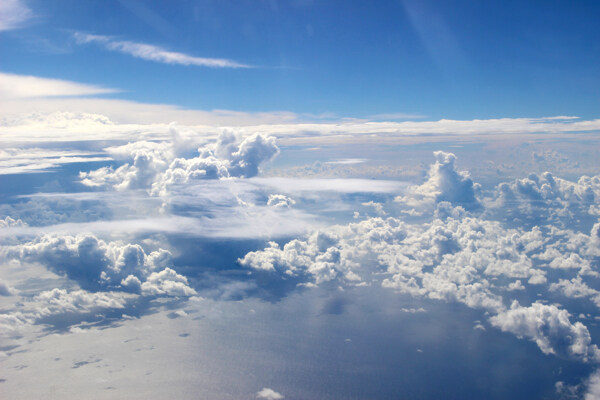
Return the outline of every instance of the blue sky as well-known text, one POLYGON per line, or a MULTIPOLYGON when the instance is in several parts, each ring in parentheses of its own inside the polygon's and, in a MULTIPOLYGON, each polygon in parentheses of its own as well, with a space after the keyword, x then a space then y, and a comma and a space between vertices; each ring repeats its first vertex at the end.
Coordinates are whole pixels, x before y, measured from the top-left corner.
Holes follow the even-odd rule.
POLYGON ((600 29, 597 24, 600 8, 597 2, 445 1, 318 2, 306 1, 179 2, 111 1, 28 1, 32 18, 24 22, 20 29, 3 32, 1 45, 3 55, 0 69, 5 72, 77 81, 123 90, 117 97, 144 102, 174 104, 189 108, 252 111, 288 111, 318 115, 328 113, 343 117, 368 117, 379 114, 425 115, 428 119, 459 119, 569 115, 590 118, 597 116, 600 94, 600 29), (107 49, 98 43, 76 44, 75 32, 108 36, 116 40, 147 44, 196 57, 229 59, 253 68, 216 68, 167 64, 147 61, 107 49))

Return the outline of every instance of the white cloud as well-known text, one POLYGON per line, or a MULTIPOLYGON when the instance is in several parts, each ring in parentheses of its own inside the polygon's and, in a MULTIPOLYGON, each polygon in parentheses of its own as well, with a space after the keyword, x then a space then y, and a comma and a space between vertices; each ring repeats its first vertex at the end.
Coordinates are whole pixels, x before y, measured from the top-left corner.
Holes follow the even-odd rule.
POLYGON ((146 60, 168 64, 172 64, 190 66, 188 65, 216 68, 250 68, 250 66, 226 59, 197 57, 182 53, 169 51, 157 46, 148 44, 117 40, 111 37, 102 35, 94 35, 77 32, 74 35, 77 42, 81 44, 90 43, 97 43, 112 51, 116 51, 146 60))
MULTIPOLYGON (((465 173, 458 171, 449 153, 439 153, 426 184, 405 190, 407 197, 416 191, 431 194, 429 203, 437 203, 434 211, 413 224, 414 218, 372 218, 352 224, 324 228, 281 245, 272 243, 265 250, 248 253, 240 262, 259 273, 282 274, 288 283, 321 285, 320 291, 334 286, 341 292, 350 286, 367 285, 375 292, 382 284, 388 289, 385 298, 393 298, 393 291, 420 297, 399 311, 407 313, 423 312, 420 306, 423 299, 457 302, 479 310, 481 321, 491 315, 494 326, 536 342, 543 351, 581 360, 592 360, 596 351, 586 327, 579 323, 571 323, 568 313, 556 306, 535 305, 507 307, 513 298, 528 298, 537 290, 554 289, 553 297, 595 296, 588 290, 592 285, 580 267, 589 266, 600 243, 600 223, 582 233, 542 226, 509 228, 504 222, 485 220, 491 214, 466 212, 464 198, 459 195, 443 198, 439 195, 475 185, 465 173), (555 282, 559 273, 567 278, 555 282), (516 293, 509 289, 528 291, 516 293)), ((82 225, 74 229, 90 228, 96 233, 114 231, 123 236, 145 223, 146 232, 192 232, 214 238, 226 230, 235 231, 245 224, 246 237, 257 238, 264 227, 292 226, 296 220, 287 217, 305 205, 302 196, 292 196, 299 201, 296 210, 280 206, 291 204, 289 193, 321 191, 393 193, 404 187, 400 182, 363 180, 297 180, 282 178, 226 179, 209 182, 189 176, 186 185, 169 185, 166 201, 203 209, 210 198, 209 212, 196 218, 169 216, 161 219, 96 221, 93 225, 82 225), (229 198, 218 191, 230 186, 229 198), (269 194, 265 187, 274 188, 278 195, 269 194), (261 192, 253 197, 247 194, 255 190, 261 192), (238 196, 240 202, 234 202, 232 194, 238 196), (285 191, 276 188, 288 185, 285 191)), ((130 311, 125 300, 137 295, 140 304, 155 296, 191 296, 196 293, 185 276, 174 271, 171 264, 148 260, 152 253, 134 244, 90 240, 89 250, 80 250, 80 239, 69 239, 55 246, 63 252, 47 251, 43 256, 27 259, 48 264, 49 259, 60 268, 70 268, 76 264, 94 267, 96 260, 106 260, 98 276, 111 281, 98 292, 57 289, 34 298, 35 306, 51 310, 49 315, 91 313, 111 315, 130 311)), ((106 149, 110 156, 130 164, 111 185, 128 182, 121 192, 77 193, 72 197, 113 199, 106 201, 125 202, 138 196, 147 199, 147 193, 134 187, 149 188, 155 180, 154 164, 158 175, 170 168, 174 159, 190 160, 171 143, 146 140, 106 149)), ((217 160, 238 163, 260 159, 264 145, 270 153, 268 141, 249 142, 249 148, 258 147, 256 153, 240 151, 242 141, 229 132, 215 141, 208 140, 201 148, 217 160)), ((222 298, 250 295, 246 283, 234 280, 222 298)), ((360 195, 355 203, 378 209, 381 204, 360 195)), ((9 319, 15 330, 29 319, 16 313, 9 319)), ((26 227, 9 226, 7 235, 33 231, 26 227)), ((387 204, 386 211, 395 216, 397 205, 387 204)), ((477 321, 474 329, 490 328, 490 324, 477 321)), ((249 393, 251 398, 257 387, 253 387, 249 393)), ((261 286, 253 289, 269 290, 261 286)))
POLYGON ((28 225, 23 222, 23 221, 19 219, 16 220, 8 216, 3 219, 0 219, 0 229, 2 228, 17 227, 23 227, 28 225))
MULTIPOLYGON (((370 285, 374 283, 414 296, 460 303, 490 313, 492 325, 505 331, 534 340, 543 352, 586 361, 599 361, 597 347, 591 344, 591 337, 586 327, 579 322, 571 324, 566 310, 536 302, 527 308, 515 303, 508 309, 505 301, 516 295, 515 291, 528 290, 521 281, 526 280, 529 285, 545 285, 548 281, 553 282, 545 288, 571 298, 589 297, 596 304, 600 303, 599 293, 584 278, 589 275, 596 275, 592 263, 600 251, 600 223, 595 224, 588 234, 549 226, 526 228, 507 228, 501 222, 484 219, 489 216, 485 210, 476 218, 460 206, 454 207, 447 201, 441 201, 433 214, 433 220, 412 225, 397 218, 371 218, 355 223, 318 230, 281 246, 273 241, 262 251, 250 252, 238 260, 240 264, 265 273, 279 273, 296 278, 308 285, 317 285, 333 281, 337 285, 370 285), (571 279, 552 280, 557 276, 550 271, 559 268, 563 270, 560 276, 570 275, 571 279)), ((438 153, 438 165, 431 168, 429 180, 423 185, 408 188, 406 196, 433 192, 433 200, 441 193, 453 193, 454 189, 466 183, 471 190, 474 183, 455 170, 452 157, 445 153, 438 153), (446 185, 440 176, 455 184, 446 185)), ((419 202, 417 211, 430 206, 429 202, 419 202)), ((572 195, 578 194, 578 188, 570 186, 572 195)), ((549 202, 545 211, 554 207, 549 202)))
POLYGON ((505 331, 510 332, 520 337, 526 337, 534 341, 545 354, 553 354, 565 357, 573 357, 585 361, 600 361, 600 351, 597 346, 591 344, 591 337, 587 328, 580 322, 570 323, 569 314, 566 310, 562 310, 553 305, 545 305, 537 302, 528 307, 520 306, 518 302, 514 301, 509 309, 490 318, 491 324, 505 331))
POLYGON ((257 392, 256 397, 257 399, 270 400, 280 400, 285 398, 283 395, 277 392, 272 389, 266 387, 257 392))
MULTIPOLYGON (((591 120, 538 118, 503 118, 501 119, 473 120, 453 120, 443 119, 436 121, 373 122, 368 120, 348 121, 339 121, 335 123, 320 123, 271 124, 253 127, 256 131, 286 136, 305 137, 303 141, 297 141, 297 143, 312 142, 318 142, 318 136, 336 136, 344 139, 345 143, 359 141, 364 134, 376 134, 392 140, 396 135, 405 136, 440 135, 448 136, 462 135, 466 136, 473 135, 498 135, 535 133, 554 134, 562 132, 575 132, 594 131, 600 129, 600 119, 591 120)), ((364 140, 374 141, 372 136, 365 136, 364 140)))
POLYGON ((377 215, 384 216, 386 215, 386 212, 384 211, 383 204, 372 201, 368 201, 370 202, 364 202, 360 204, 367 207, 373 207, 373 208, 377 214, 377 215))
MULTIPOLYGON (((27 236, 49 234, 56 232, 67 232, 71 234, 85 234, 89 232, 106 235, 110 235, 115 232, 134 235, 149 233, 184 234, 194 237, 233 238, 263 238, 268 239, 301 234, 305 232, 322 226, 323 222, 319 220, 313 215, 295 209, 274 209, 270 207, 223 206, 214 208, 209 215, 201 217, 187 217, 175 215, 160 217, 143 217, 136 219, 104 220, 97 220, 89 222, 69 222, 43 226, 11 227, 7 229, 0 229, 0 238, 6 239, 16 236, 27 236)), ((132 201, 125 196, 122 201, 132 201)))
POLYGON ((590 220, 590 214, 594 212, 592 207, 600 198, 600 176, 583 176, 576 182, 570 181, 556 177, 548 171, 540 176, 531 173, 528 178, 518 179, 509 183, 502 183, 497 186, 494 200, 490 200, 487 205, 488 209, 495 210, 497 216, 508 220, 517 221, 522 224, 536 225, 550 223, 560 226, 570 226, 580 218, 585 222, 590 220))
POLYGON ((540 232, 522 232, 515 230, 504 230, 498 223, 465 217, 462 221, 451 219, 444 221, 438 219, 429 224, 419 225, 409 225, 395 218, 371 218, 360 222, 315 232, 302 239, 293 240, 281 247, 273 242, 263 251, 251 252, 239 260, 240 264, 259 270, 273 271, 277 270, 291 276, 303 276, 317 284, 337 279, 348 284, 359 284, 368 282, 385 271, 383 285, 401 292, 438 299, 463 302, 471 307, 498 310, 503 308, 501 298, 492 291, 493 287, 487 280, 498 277, 517 278, 528 278, 532 284, 545 282, 544 272, 534 267, 531 260, 520 250, 527 245, 532 250, 536 249, 535 238, 540 232))
POLYGON ((0 31, 13 30, 23 27, 24 23, 30 19, 33 15, 33 14, 30 8, 26 6, 22 0, 3 0, 0 4, 0 31))
POLYGON ((4 100, 7 99, 25 99, 49 97, 88 96, 118 92, 118 90, 63 80, 12 74, 0 72, 0 98, 4 100))
POLYGON ((252 113, 227 110, 192 110, 166 104, 147 104, 126 100, 80 97, 115 92, 115 89, 69 81, 29 76, 0 73, 0 92, 3 99, 3 115, 0 119, 0 140, 5 143, 18 142, 101 140, 119 139, 128 140, 134 135, 139 138, 158 139, 169 139, 169 124, 174 121, 192 127, 200 134, 216 137, 223 127, 234 127, 244 135, 251 132, 284 139, 290 143, 355 143, 372 142, 375 135, 386 142, 403 140, 406 136, 415 137, 423 135, 460 135, 467 136, 486 135, 503 136, 542 133, 547 137, 568 132, 582 132, 600 130, 600 120, 581 120, 575 117, 525 118, 511 118, 480 120, 457 120, 382 122, 342 118, 338 121, 323 123, 306 122, 301 115, 284 111, 260 112, 252 113))
POLYGON ((512 291, 521 291, 526 289, 524 285, 522 284, 521 280, 517 280, 513 282, 512 282, 508 285, 507 290, 512 291))
POLYGON ((363 163, 367 161, 367 159, 359 158, 345 158, 341 159, 337 159, 332 161, 325 162, 325 164, 337 164, 346 165, 359 164, 363 163))
POLYGON ((461 206, 467 210, 473 210, 478 209, 481 205, 475 194, 481 189, 479 184, 473 182, 468 173, 456 169, 455 162, 457 157, 454 154, 441 151, 434 152, 436 161, 430 168, 427 181, 418 186, 409 187, 407 196, 397 196, 396 201, 422 210, 426 205, 430 207, 439 202, 448 202, 455 206, 461 206))
POLYGON ((142 295, 157 295, 180 296, 192 296, 198 293, 190 287, 187 278, 177 273, 173 270, 169 268, 166 268, 159 272, 154 272, 147 277, 146 281, 141 284, 142 295))
POLYGON ((580 298, 589 297, 597 307, 600 307, 600 291, 592 288, 583 281, 581 276, 578 276, 570 280, 562 279, 557 282, 550 285, 550 291, 557 291, 570 298, 580 298))
POLYGON ((192 296, 196 292, 189 287, 187 279, 170 268, 171 262, 171 255, 167 250, 161 249, 146 253, 140 245, 103 241, 90 234, 85 234, 74 236, 53 234, 43 236, 33 241, 19 245, 5 246, 1 254, 8 259, 17 259, 27 262, 38 262, 57 274, 66 276, 75 281, 84 289, 95 292, 108 290, 117 291, 135 291, 147 295, 192 296))
POLYGON ((17 290, 10 286, 5 282, 1 280, 0 281, 0 296, 10 296, 18 294, 17 290))
POLYGON ((295 200, 287 196, 280 194, 270 194, 268 198, 268 200, 267 205, 272 207, 281 208, 290 208, 296 203, 295 200))
POLYGON ((389 180, 357 179, 350 178, 346 179, 330 178, 316 178, 312 179, 277 177, 255 177, 247 180, 248 184, 271 188, 274 190, 290 194, 296 194, 320 192, 355 193, 395 193, 400 191, 406 187, 406 183, 402 182, 389 180))
POLYGON ((153 144, 146 142, 141 142, 137 145, 129 144, 120 148, 113 148, 112 151, 123 154, 123 150, 130 150, 129 158, 134 160, 131 164, 126 163, 115 170, 111 167, 104 167, 93 171, 80 173, 81 182, 85 185, 93 187, 107 186, 117 190, 140 189, 146 189, 153 195, 167 196, 169 186, 187 184, 195 180, 217 179, 235 177, 249 178, 257 175, 261 164, 273 158, 279 151, 274 137, 265 137, 259 134, 251 135, 245 138, 240 138, 228 131, 223 131, 216 142, 202 147, 198 149, 198 156, 193 158, 175 158, 176 151, 170 147, 176 144, 167 143, 153 144))
POLYGON ((58 150, 35 148, 27 148, 23 149, 17 148, 7 148, 0 151, 0 174, 13 174, 37 172, 44 172, 50 169, 64 164, 89 162, 106 161, 113 160, 109 157, 101 156, 97 153, 81 151, 65 150, 58 150))
POLYGON ((600 400, 600 370, 596 370, 588 379, 586 383, 587 385, 587 390, 584 399, 587 400, 600 400))
POLYGON ((49 291, 45 291, 34 297, 34 301, 38 303, 39 316, 45 316, 70 312, 88 312, 95 309, 107 308, 120 309, 126 308, 125 307, 128 296, 124 294, 111 292, 105 293, 92 293, 82 290, 68 292, 67 290, 55 288, 49 291))

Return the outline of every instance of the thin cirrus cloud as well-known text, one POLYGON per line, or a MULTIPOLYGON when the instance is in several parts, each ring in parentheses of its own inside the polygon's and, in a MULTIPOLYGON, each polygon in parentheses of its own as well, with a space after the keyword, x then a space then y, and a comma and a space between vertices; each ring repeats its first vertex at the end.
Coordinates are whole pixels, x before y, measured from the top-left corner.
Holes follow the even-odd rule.
POLYGON ((0 4, 0 31, 14 30, 22 27, 24 23, 32 17, 32 12, 21 0, 3 0, 0 4))
POLYGON ((76 41, 80 44, 96 43, 104 46, 107 50, 115 51, 130 55, 134 57, 156 62, 168 64, 190 66, 196 66, 216 68, 250 68, 251 66, 226 59, 198 57, 178 52, 169 51, 158 46, 143 43, 139 43, 128 41, 115 40, 111 37, 103 35, 95 35, 76 32, 74 35, 76 41))

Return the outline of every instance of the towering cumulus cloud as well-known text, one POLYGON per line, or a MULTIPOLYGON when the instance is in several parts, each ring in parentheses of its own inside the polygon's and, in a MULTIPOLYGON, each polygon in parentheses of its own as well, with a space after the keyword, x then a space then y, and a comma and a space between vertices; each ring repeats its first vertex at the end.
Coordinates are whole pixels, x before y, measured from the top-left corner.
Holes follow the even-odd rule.
POLYGON ((130 161, 115 169, 107 167, 92 171, 79 173, 83 185, 97 187, 111 187, 117 190, 136 189, 146 189, 153 195, 165 195, 169 186, 188 183, 194 180, 215 179, 234 177, 248 178, 257 175, 261 164, 270 160, 279 153, 275 138, 255 134, 242 139, 228 131, 223 131, 216 142, 199 148, 197 156, 192 158, 177 157, 177 153, 182 150, 175 148, 175 143, 138 142, 107 150, 121 157, 125 156, 130 161))
POLYGON ((420 185, 411 187, 408 194, 404 196, 398 196, 396 200, 409 206, 417 208, 443 201, 449 202, 453 205, 458 205, 467 210, 474 210, 479 209, 481 205, 476 195, 480 188, 480 184, 474 183, 467 172, 457 170, 455 164, 457 158, 454 154, 441 151, 436 151, 434 154, 436 162, 430 166, 427 181, 420 185))

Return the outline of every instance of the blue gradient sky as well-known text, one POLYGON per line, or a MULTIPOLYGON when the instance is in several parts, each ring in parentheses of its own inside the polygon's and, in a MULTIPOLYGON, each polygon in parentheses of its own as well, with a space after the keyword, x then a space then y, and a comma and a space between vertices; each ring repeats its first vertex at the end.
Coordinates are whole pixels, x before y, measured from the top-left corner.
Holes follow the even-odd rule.
POLYGON ((369 117, 379 114, 401 113, 434 119, 449 118, 458 119, 563 115, 576 115, 583 118, 596 117, 600 98, 600 23, 600 3, 593 1, 403 1, 200 1, 164 2, 142 1, 63 1, 27 1, 33 16, 18 29, 2 32, 0 69, 4 72, 91 83, 124 91, 116 97, 145 102, 174 104, 189 108, 258 111, 282 110, 313 114, 331 113, 344 117, 369 117), (212 68, 151 62, 107 49, 97 43, 76 44, 74 32, 109 36, 116 40, 148 44, 197 57, 225 58, 254 68, 212 68))

